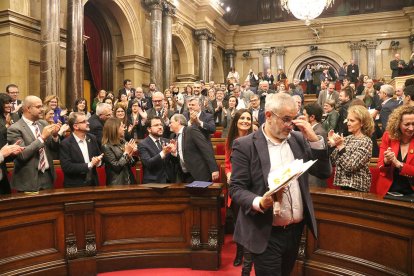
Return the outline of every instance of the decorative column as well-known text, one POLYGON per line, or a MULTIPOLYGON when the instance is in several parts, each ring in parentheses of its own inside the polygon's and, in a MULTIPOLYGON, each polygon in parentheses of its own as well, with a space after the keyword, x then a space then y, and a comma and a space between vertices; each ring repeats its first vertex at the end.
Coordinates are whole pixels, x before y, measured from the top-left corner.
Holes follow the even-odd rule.
POLYGON ((356 63, 360 69, 361 68, 360 63, 360 50, 363 45, 362 42, 349 42, 349 44, 348 44, 351 50, 351 58, 355 61, 355 65, 356 63))
POLYGON ((172 69, 172 25, 173 17, 175 14, 175 8, 172 4, 168 2, 164 2, 163 5, 162 32, 163 54, 163 91, 168 88, 171 83, 172 79, 172 73, 171 75, 172 69))
POLYGON ((41 35, 40 70, 40 96, 43 100, 48 95, 54 94, 60 96, 60 37, 59 15, 60 13, 60 0, 42 0, 41 7, 41 35))
POLYGON ((84 59, 83 50, 83 21, 84 23, 83 14, 83 7, 82 0, 67 0, 67 38, 66 61, 66 106, 71 109, 76 99, 83 96, 83 88, 84 72, 83 63, 84 59))
POLYGON ((367 41, 363 44, 366 46, 367 50, 368 71, 368 75, 371 79, 375 79, 376 77, 376 47, 381 43, 373 39, 373 41, 367 41))
MULTIPOLYGON (((260 53, 263 57, 263 73, 266 74, 266 70, 271 68, 271 55, 274 51, 274 49, 270 48, 264 48, 258 51, 260 52, 260 53)), ((283 65, 284 63, 284 53, 283 55, 283 65)))
POLYGON ((276 53, 277 68, 285 70, 285 66, 284 62, 285 54, 287 50, 283 46, 281 47, 276 47, 274 50, 275 55, 276 53))
POLYGON ((212 34, 210 34, 208 38, 208 80, 204 80, 207 82, 208 81, 212 81, 213 63, 213 52, 214 48, 213 47, 213 43, 215 40, 215 36, 212 34))
POLYGON ((150 80, 156 84, 157 88, 159 88, 163 85, 162 76, 163 78, 162 67, 162 21, 162 16, 163 6, 161 0, 145 0, 145 4, 147 5, 150 10, 151 18, 151 71, 150 80))
POLYGON ((224 53, 226 58, 228 62, 228 67, 226 71, 226 73, 230 71, 230 68, 235 67, 235 64, 234 59, 236 55, 236 51, 233 49, 226 49, 224 53))
POLYGON ((202 29, 200 30, 196 30, 194 35, 198 38, 199 42, 199 79, 202 80, 206 81, 208 74, 208 37, 211 33, 206 29, 202 29))
POLYGON ((414 34, 413 34, 409 36, 409 42, 411 46, 411 50, 412 48, 411 52, 414 52, 414 34))

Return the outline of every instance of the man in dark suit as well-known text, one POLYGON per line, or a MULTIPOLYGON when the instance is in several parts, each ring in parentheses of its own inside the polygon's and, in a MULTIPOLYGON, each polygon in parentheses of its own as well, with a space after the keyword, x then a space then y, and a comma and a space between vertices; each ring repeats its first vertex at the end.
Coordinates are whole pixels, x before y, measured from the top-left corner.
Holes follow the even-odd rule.
POLYGON ((203 134, 206 138, 207 141, 210 141, 210 136, 216 132, 216 128, 213 115, 201 110, 200 99, 196 97, 192 97, 188 99, 188 105, 189 111, 183 113, 185 117, 188 121, 188 124, 192 127, 198 128, 203 134))
POLYGON ((337 124, 335 128, 335 132, 343 135, 344 137, 349 135, 350 134, 348 130, 347 123, 347 117, 348 111, 347 111, 350 105, 352 99, 353 89, 349 86, 347 86, 342 89, 339 93, 339 100, 340 104, 338 110, 339 115, 337 124))
POLYGON ((6 86, 6 91, 12 99, 10 103, 11 105, 11 113, 17 113, 19 110, 21 106, 22 101, 18 99, 19 91, 18 86, 14 84, 10 84, 6 86))
POLYGON ((154 92, 152 96, 152 102, 153 108, 149 109, 147 112, 147 118, 157 117, 155 116, 162 118, 162 120, 164 127, 164 132, 163 137, 165 138, 169 138, 171 134, 169 127, 169 122, 170 117, 174 114, 174 112, 170 110, 166 110, 164 107, 164 94, 161 92, 154 92))
POLYGON ((67 188, 91 186, 98 186, 99 184, 96 167, 100 165, 103 156, 100 150, 95 136, 89 133, 89 124, 84 113, 78 112, 72 112, 69 116, 68 123, 71 130, 73 133, 62 141, 59 154, 60 158, 61 167, 64 173, 64 187, 67 188))
POLYGON ((350 78, 351 82, 356 83, 358 79, 359 75, 359 68, 357 64, 356 65, 354 59, 350 60, 350 63, 347 68, 347 76, 350 78))
POLYGON ((176 156, 171 155, 171 152, 176 152, 176 142, 171 142, 167 139, 162 137, 163 135, 163 124, 160 117, 153 117, 147 120, 146 124, 149 135, 139 143, 138 150, 143 167, 143 183, 174 183, 176 179, 176 170, 178 163, 176 156))
POLYGON ((407 66, 407 65, 404 60, 401 60, 400 58, 400 54, 395 54, 395 59, 391 61, 390 62, 390 68, 392 71, 391 79, 392 78, 393 78, 403 75, 404 70, 407 66))
POLYGON ((96 139, 99 146, 101 148, 103 127, 106 120, 112 117, 112 106, 106 103, 98 103, 97 107, 96 108, 96 114, 92 115, 89 119, 89 133, 93 134, 96 138, 96 139))
POLYGON ((152 99, 150 98, 145 97, 142 87, 137 87, 135 91, 134 98, 129 101, 128 106, 127 113, 130 114, 131 112, 131 111, 133 100, 137 100, 138 101, 138 105, 140 106, 142 110, 147 110, 151 108, 152 108, 152 99))
POLYGON ((129 100, 135 96, 135 90, 136 89, 132 88, 132 83, 130 79, 126 79, 123 81, 123 85, 124 87, 119 90, 118 95, 118 99, 120 99, 120 96, 123 94, 127 96, 129 100))
POLYGON ((11 187, 22 192, 36 192, 40 190, 53 188, 53 183, 56 176, 53 164, 52 151, 58 151, 59 147, 59 139, 58 132, 60 129, 61 124, 54 124, 48 125, 47 122, 39 119, 43 111, 43 107, 42 100, 35 96, 27 96, 22 104, 23 114, 21 119, 9 127, 7 131, 7 138, 8 144, 14 144, 20 140, 19 145, 26 148, 14 159, 14 169, 12 179, 11 187))
POLYGON ((217 126, 223 126, 222 122, 223 116, 223 108, 224 110, 227 106, 227 104, 224 100, 224 91, 220 90, 217 90, 216 94, 216 98, 212 101, 211 102, 211 108, 214 112, 214 121, 217 126))
POLYGON ((393 110, 400 106, 402 103, 393 98, 395 92, 393 86, 386 84, 381 86, 379 95, 382 102, 381 105, 381 109, 379 112, 380 120, 382 127, 381 126, 382 133, 384 133, 386 129, 388 121, 388 119, 393 110))
POLYGON ((308 185, 307 172, 273 196, 264 195, 267 190, 275 185, 272 180, 267 180, 271 168, 276 168, 289 163, 296 159, 301 159, 305 162, 309 160, 319 160, 309 169, 310 173, 322 178, 328 178, 331 173, 331 167, 328 152, 322 137, 316 135, 309 123, 301 118, 295 119, 297 112, 297 105, 290 96, 284 93, 273 95, 268 95, 265 110, 266 123, 259 130, 247 136, 242 137, 234 141, 232 157, 232 169, 230 191, 232 201, 240 206, 238 217, 234 234, 234 240, 242 245, 253 254, 254 264, 256 275, 289 275, 293 268, 297 255, 304 225, 306 224, 313 234, 317 237, 317 227, 311 198, 308 185), (291 131, 295 125, 301 131, 291 131))
POLYGON ((175 138, 177 142, 177 151, 174 155, 178 156, 180 164, 180 180, 183 182, 188 183, 195 180, 200 181, 217 181, 219 178, 219 170, 215 160, 212 146, 198 128, 192 127, 186 127, 187 121, 185 117, 181 114, 176 114, 171 117, 171 121, 170 125, 171 131, 175 133, 175 138))
POLYGON ((250 106, 249 110, 252 114, 253 120, 254 121, 258 122, 259 125, 262 125, 264 122, 264 117, 265 119, 264 112, 264 108, 260 107, 260 99, 258 95, 255 94, 250 97, 250 106))

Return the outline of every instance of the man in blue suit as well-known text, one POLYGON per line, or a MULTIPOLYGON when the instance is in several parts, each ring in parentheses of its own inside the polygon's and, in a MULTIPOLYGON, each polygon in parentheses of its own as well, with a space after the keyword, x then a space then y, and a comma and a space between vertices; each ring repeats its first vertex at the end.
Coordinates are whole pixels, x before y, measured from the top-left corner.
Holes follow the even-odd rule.
POLYGON ((146 125, 149 135, 139 143, 138 147, 141 161, 143 166, 143 183, 171 183, 175 182, 178 162, 177 158, 170 154, 176 151, 176 147, 174 142, 170 143, 168 139, 163 138, 163 125, 162 118, 156 116, 148 119, 146 125))
POLYGON ((89 133, 89 121, 87 121, 85 114, 81 112, 73 112, 69 115, 68 122, 72 134, 62 141, 59 154, 61 166, 64 173, 64 187, 69 188, 89 186, 98 186, 99 182, 96 167, 101 164, 102 156, 95 136, 89 133))
POLYGON ((238 217, 234 234, 234 240, 252 253, 256 275, 289 275, 294 266, 304 225, 306 224, 313 234, 317 237, 317 228, 314 211, 309 189, 307 172, 284 188, 273 196, 264 196, 265 192, 275 184, 268 182, 268 175, 271 168, 276 168, 289 163, 296 159, 301 159, 305 162, 309 160, 319 160, 310 168, 309 173, 321 178, 328 178, 332 172, 327 148, 322 137, 316 135, 309 123, 301 117, 295 119, 298 111, 297 105, 290 95, 283 93, 267 95, 265 110, 265 123, 255 132, 234 141, 231 159, 233 169, 231 177, 230 193, 233 201, 240 206, 238 217), (301 131, 293 131, 294 126, 301 131))

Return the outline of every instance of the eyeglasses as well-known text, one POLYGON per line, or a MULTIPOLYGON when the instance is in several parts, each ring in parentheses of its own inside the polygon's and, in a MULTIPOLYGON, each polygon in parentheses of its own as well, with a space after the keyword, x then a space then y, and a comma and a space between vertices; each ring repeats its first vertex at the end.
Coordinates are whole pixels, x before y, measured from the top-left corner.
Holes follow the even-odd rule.
POLYGON ((283 121, 284 126, 285 126, 289 127, 293 125, 293 119, 294 121, 297 117, 292 118, 288 117, 281 117, 272 111, 271 111, 273 115, 274 115, 278 118, 283 121))
POLYGON ((151 100, 155 103, 158 103, 164 101, 162 100, 151 100))
POLYGON ((86 120, 82 120, 84 121, 77 122, 74 124, 79 124, 90 123, 86 120))
POLYGON ((36 105, 38 106, 32 105, 34 106, 30 106, 38 109, 44 108, 43 107, 43 105, 36 105))

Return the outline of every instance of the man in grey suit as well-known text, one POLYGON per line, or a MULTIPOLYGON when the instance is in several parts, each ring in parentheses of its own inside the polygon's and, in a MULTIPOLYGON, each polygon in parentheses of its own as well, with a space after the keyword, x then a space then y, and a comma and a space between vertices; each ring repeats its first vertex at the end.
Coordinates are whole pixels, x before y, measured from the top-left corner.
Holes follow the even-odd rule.
POLYGON ((20 140, 20 146, 25 147, 24 151, 18 154, 14 162, 15 164, 12 179, 11 187, 21 192, 36 192, 40 190, 53 188, 53 184, 55 177, 55 173, 52 156, 52 151, 58 151, 59 147, 59 139, 58 132, 61 125, 57 124, 48 125, 47 122, 39 119, 43 111, 43 107, 42 100, 35 96, 27 96, 23 102, 23 114, 21 119, 10 127, 7 132, 7 139, 9 144, 13 144, 20 140))
POLYGON ((322 137, 316 135, 309 123, 302 118, 294 119, 297 114, 297 105, 289 94, 279 93, 267 96, 265 108, 265 122, 259 130, 234 141, 231 159, 233 169, 231 177, 230 194, 233 201, 240 206, 238 217, 234 234, 234 241, 242 245, 253 254, 254 266, 257 275, 289 275, 294 266, 304 225, 306 224, 313 234, 317 237, 317 228, 312 201, 309 190, 307 172, 284 188, 272 196, 263 196, 269 187, 273 187, 274 183, 267 180, 271 168, 277 168, 296 159, 301 159, 305 162, 309 160, 319 160, 309 169, 309 173, 322 178, 328 178, 332 172, 327 149, 322 137), (295 126, 301 131, 292 131, 295 126))
POLYGON ((317 103, 322 107, 323 107, 326 101, 331 99, 334 100, 335 100, 336 106, 339 104, 339 94, 335 89, 335 84, 334 82, 330 82, 328 86, 327 90, 322 90, 319 95, 318 98, 317 103))

